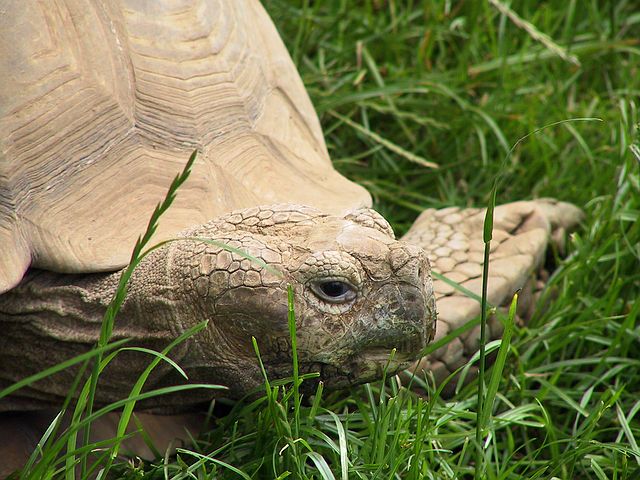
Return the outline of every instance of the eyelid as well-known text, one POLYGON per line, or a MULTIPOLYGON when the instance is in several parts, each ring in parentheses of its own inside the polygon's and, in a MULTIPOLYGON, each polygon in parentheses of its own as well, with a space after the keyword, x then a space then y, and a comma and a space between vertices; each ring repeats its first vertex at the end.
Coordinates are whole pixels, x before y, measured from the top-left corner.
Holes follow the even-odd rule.
POLYGON ((328 278, 316 279, 310 282, 309 283, 310 288, 315 295, 322 300, 329 303, 338 304, 350 303, 352 301, 357 297, 358 289, 350 282, 343 278, 336 278, 326 277, 328 278), (333 283, 331 282, 342 283, 348 288, 345 294, 335 297, 328 296, 322 289, 322 284, 333 283))

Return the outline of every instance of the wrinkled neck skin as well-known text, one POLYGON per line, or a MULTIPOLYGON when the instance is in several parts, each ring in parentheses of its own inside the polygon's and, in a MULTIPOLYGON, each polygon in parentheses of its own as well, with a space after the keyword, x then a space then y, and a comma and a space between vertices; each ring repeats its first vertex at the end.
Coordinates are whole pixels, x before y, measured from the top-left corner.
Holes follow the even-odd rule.
MULTIPOLYGON (((30 272, 19 286, 0 297, 0 320, 4 333, 0 338, 0 389, 61 362, 87 352, 97 344, 104 315, 117 287, 121 272, 83 275, 57 273, 36 270, 30 272)), ((145 259, 134 272, 129 283, 129 292, 115 322, 111 340, 129 339, 125 346, 140 346, 160 351, 185 329, 180 322, 183 317, 176 309, 180 295, 153 261, 145 259)), ((60 405, 67 394, 77 372, 77 368, 68 368, 0 400, 0 411, 37 409, 60 405)), ((138 376, 153 358, 147 354, 123 351, 119 353, 102 374, 97 397, 98 403, 108 403, 128 396, 138 376)), ((149 378, 145 390, 163 386, 171 375, 166 363, 162 362, 149 378)), ((181 348, 176 348, 170 356, 178 361, 185 353, 186 344, 181 348)), ((154 254, 155 259, 164 255, 159 252, 154 254)))
MULTIPOLYGON (((171 242, 148 255, 133 273, 125 302, 116 320, 112 339, 130 338, 128 345, 142 346, 159 351, 187 329, 207 320, 206 328, 173 349, 169 355, 186 371, 190 382, 227 385, 225 396, 239 397, 256 388, 264 381, 251 340, 255 336, 270 380, 291 375, 291 347, 287 316, 287 284, 294 288, 299 363, 302 373, 319 372, 328 387, 342 387, 379 378, 393 348, 397 350, 389 368, 391 373, 409 364, 433 336, 435 328, 435 308, 428 261, 421 249, 396 241, 388 224, 378 213, 364 208, 342 216, 328 216, 306 206, 278 205, 238 211, 181 233, 182 240, 171 242), (196 238, 212 239, 216 244, 206 243, 196 238)), ((120 273, 80 275, 33 272, 19 287, 0 297, 0 321, 8 334, 0 339, 0 388, 33 373, 88 350, 98 340, 102 316, 115 291, 120 273)), ((121 352, 105 371, 98 392, 101 404, 126 397, 140 373, 153 358, 141 352, 121 352)), ((72 370, 45 380, 0 404, 0 409, 38 408, 62 401, 73 378, 72 370)), ((181 408, 210 399, 216 390, 191 390, 186 393, 145 402, 146 407, 177 405, 181 408)), ((171 366, 162 361, 145 385, 145 390, 186 383, 171 366)))

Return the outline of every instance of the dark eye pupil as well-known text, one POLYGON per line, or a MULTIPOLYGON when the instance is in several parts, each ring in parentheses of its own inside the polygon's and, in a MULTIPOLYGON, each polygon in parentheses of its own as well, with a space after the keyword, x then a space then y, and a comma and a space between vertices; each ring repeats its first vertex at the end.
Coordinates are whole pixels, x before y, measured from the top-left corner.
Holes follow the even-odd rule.
POLYGON ((326 295, 330 297, 339 297, 344 295, 347 291, 347 286, 345 283, 337 281, 332 281, 328 282, 325 282, 320 285, 322 292, 326 295))

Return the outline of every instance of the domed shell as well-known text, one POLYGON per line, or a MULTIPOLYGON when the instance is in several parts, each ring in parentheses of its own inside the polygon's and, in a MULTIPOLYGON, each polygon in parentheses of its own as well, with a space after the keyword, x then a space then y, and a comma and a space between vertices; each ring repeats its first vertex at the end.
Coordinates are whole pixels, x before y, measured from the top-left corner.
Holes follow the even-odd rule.
POLYGON ((16 285, 30 266, 61 272, 111 271, 125 266, 136 239, 144 230, 151 212, 195 148, 201 151, 190 177, 161 221, 156 240, 173 236, 178 231, 238 208, 275 203, 300 203, 333 212, 371 204, 368 193, 333 170, 315 112, 297 72, 272 22, 257 0, 127 0, 104 2, 97 0, 5 0, 0 17, 0 237, 0 293, 16 285))

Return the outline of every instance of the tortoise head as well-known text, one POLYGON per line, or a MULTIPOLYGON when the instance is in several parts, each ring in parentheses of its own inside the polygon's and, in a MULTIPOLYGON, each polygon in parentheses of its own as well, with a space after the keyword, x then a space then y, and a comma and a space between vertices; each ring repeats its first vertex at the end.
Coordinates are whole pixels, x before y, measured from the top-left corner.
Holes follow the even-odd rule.
POLYGON ((229 386, 233 395, 241 395, 263 383, 263 378, 252 342, 254 336, 270 380, 290 376, 292 372, 292 348, 288 320, 288 285, 292 287, 299 366, 302 373, 320 372, 320 378, 328 387, 341 387, 370 381, 382 376, 384 368, 391 374, 409 365, 434 335, 436 317, 429 262, 423 250, 395 239, 391 227, 376 211, 361 208, 341 216, 327 215, 311 208, 292 205, 278 205, 238 211, 184 233, 185 237, 212 238, 218 245, 186 241, 176 242, 172 268, 192 297, 185 302, 195 320, 210 319, 209 326, 186 361, 192 373, 198 370, 198 380, 209 381, 219 378, 232 378, 229 386))

